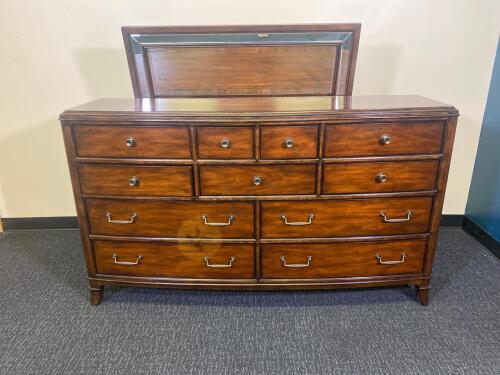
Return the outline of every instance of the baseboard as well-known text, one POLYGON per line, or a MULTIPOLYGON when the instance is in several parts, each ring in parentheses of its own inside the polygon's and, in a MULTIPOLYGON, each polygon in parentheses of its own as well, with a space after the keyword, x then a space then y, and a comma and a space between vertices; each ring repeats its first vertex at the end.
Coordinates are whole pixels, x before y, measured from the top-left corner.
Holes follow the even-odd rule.
POLYGON ((463 229, 490 251, 497 257, 500 258, 500 242, 498 241, 467 217, 465 215, 463 222, 463 229))
POLYGON ((441 216, 441 220, 440 225, 442 227, 463 227, 464 215, 445 214, 441 216))

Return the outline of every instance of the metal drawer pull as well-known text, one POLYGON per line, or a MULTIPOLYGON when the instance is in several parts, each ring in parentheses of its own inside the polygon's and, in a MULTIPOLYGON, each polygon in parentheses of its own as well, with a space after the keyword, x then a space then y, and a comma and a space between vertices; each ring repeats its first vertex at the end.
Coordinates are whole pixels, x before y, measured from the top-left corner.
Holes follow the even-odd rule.
POLYGON ((385 212, 380 212, 379 215, 382 219, 383 222, 390 223, 399 223, 406 222, 410 221, 413 215, 413 212, 410 210, 409 209, 406 213, 406 217, 402 218, 400 218, 388 219, 385 212))
POLYGON ((131 217, 130 220, 114 220, 113 221, 111 212, 106 212, 106 216, 108 220, 109 223, 118 224, 130 224, 134 223, 135 219, 137 216, 138 215, 134 212, 131 217))
POLYGON ((137 176, 132 176, 128 181, 130 186, 133 187, 135 187, 139 185, 139 178, 135 177, 137 176))
POLYGON ((286 148, 292 148, 294 146, 294 142, 292 138, 288 138, 283 142, 283 146, 286 148))
POLYGON ((379 138, 379 141, 380 145, 386 145, 390 143, 391 143, 391 137, 389 135, 385 134, 379 138))
POLYGON ((281 256, 280 259, 284 267, 295 268, 303 268, 311 266, 312 256, 307 256, 307 262, 304 264, 288 264, 287 265, 285 256, 281 256))
POLYGON ((226 149, 230 147, 231 143, 231 141, 227 138, 225 138, 221 140, 219 144, 220 144, 220 147, 226 149))
POLYGON ((281 215, 281 218, 283 222, 285 225, 296 226, 302 226, 311 225, 314 218, 314 214, 310 214, 305 222, 288 222, 287 218, 285 215, 281 215))
POLYGON ((385 183, 388 179, 387 174, 386 176, 384 172, 381 172, 376 175, 375 180, 378 183, 385 183))
POLYGON ((143 256, 141 255, 137 256, 135 262, 120 261, 116 260, 118 259, 118 255, 115 253, 113 253, 112 256, 113 259, 115 264, 122 265, 130 266, 139 265, 141 260, 143 259, 143 256))
POLYGON ((257 186, 261 185, 263 181, 263 179, 259 176, 254 176, 253 179, 254 184, 257 186))
POLYGON ((135 147, 137 144, 136 139, 132 137, 128 137, 125 142, 126 146, 129 147, 135 147))
POLYGON ((392 261, 383 261, 381 256, 378 253, 375 257, 378 263, 378 264, 385 265, 394 265, 404 263, 406 259, 407 255, 406 253, 401 253, 401 257, 400 260, 392 261))
POLYGON ((230 257, 229 262, 229 264, 210 264, 209 259, 210 258, 206 256, 203 258, 205 262, 207 267, 216 268, 228 268, 232 267, 233 263, 236 259, 235 257, 230 257))
POLYGON ((212 223, 208 222, 208 219, 206 215, 202 215, 201 217, 204 224, 208 226, 228 226, 232 224, 232 222, 235 218, 235 216, 234 215, 230 215, 227 222, 220 223, 214 222, 212 223))

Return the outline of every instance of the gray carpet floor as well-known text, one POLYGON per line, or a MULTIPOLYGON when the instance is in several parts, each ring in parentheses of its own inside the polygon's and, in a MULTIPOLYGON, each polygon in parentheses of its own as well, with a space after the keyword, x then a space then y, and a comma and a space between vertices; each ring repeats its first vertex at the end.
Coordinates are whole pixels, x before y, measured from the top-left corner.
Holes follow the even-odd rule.
POLYGON ((343 374, 500 374, 500 261, 460 229, 443 229, 440 234, 429 307, 423 307, 415 301, 413 289, 406 287, 310 292, 227 292, 185 291, 107 287, 103 303, 97 307, 90 306, 79 233, 75 230, 25 231, 3 233, 0 240, 0 374, 343 374))

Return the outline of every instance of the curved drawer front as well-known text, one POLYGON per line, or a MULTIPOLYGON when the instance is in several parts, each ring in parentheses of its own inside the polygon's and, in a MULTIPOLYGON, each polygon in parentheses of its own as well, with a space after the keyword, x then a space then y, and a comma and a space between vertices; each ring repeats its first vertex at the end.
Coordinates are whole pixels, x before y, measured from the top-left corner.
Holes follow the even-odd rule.
POLYGON ((91 234, 109 235, 180 238, 254 238, 254 207, 252 202, 203 202, 181 201, 159 201, 100 199, 86 199, 86 203, 91 234))
POLYGON ((323 194, 359 193, 395 192, 404 191, 433 190, 435 187, 435 183, 439 161, 437 160, 426 160, 422 161, 378 162, 325 163, 324 167, 324 171, 323 194))
POLYGON ((428 231, 432 202, 432 196, 431 197, 394 198, 343 200, 297 201, 265 201, 261 203, 261 225, 263 238, 303 238, 338 237, 380 235, 412 234, 423 233, 428 231))
POLYGON ((294 195, 315 194, 315 186, 316 164, 290 164, 286 165, 200 165, 201 195, 294 195))
POLYGON ((316 158, 318 153, 318 126, 310 125, 308 126, 269 126, 261 127, 261 159, 281 159, 316 158))
POLYGON ((78 156, 95 157, 147 158, 191 159, 189 129, 185 127, 146 127, 124 126, 77 126, 75 129, 75 136, 78 156))
POLYGON ((198 155, 200 159, 250 159, 254 158, 254 127, 201 127, 197 129, 197 139, 198 155))
POLYGON ((426 239, 418 240, 401 240, 386 242, 382 241, 374 242, 351 242, 287 244, 267 244, 261 245, 261 256, 262 278, 267 279, 308 279, 342 277, 356 277, 398 274, 417 274, 422 272, 423 266, 423 259, 426 243, 426 239))
POLYGON ((325 157, 331 157, 381 156, 385 155, 422 154, 432 154, 441 152, 444 127, 444 121, 438 121, 434 122, 424 122, 397 124, 369 124, 335 125, 327 126, 325 140, 325 157))
POLYGON ((82 190, 84 194, 130 196, 191 196, 193 192, 192 183, 192 166, 163 166, 159 167, 145 166, 117 166, 82 164, 78 168, 82 190))
POLYGON ((97 240, 93 242, 97 269, 97 273, 101 274, 152 277, 183 278, 206 279, 218 278, 225 279, 249 279, 254 278, 254 244, 246 244, 172 243, 113 241, 97 240))

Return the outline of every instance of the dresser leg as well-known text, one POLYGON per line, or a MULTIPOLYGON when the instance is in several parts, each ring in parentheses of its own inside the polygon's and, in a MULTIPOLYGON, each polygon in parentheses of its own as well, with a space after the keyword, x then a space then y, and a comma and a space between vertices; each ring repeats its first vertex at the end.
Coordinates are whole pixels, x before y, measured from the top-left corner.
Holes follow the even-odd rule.
POLYGON ((427 306, 429 302, 429 293, 430 287, 428 286, 422 287, 424 286, 417 286, 416 284, 415 288, 416 290, 416 294, 419 301, 423 306, 427 306))
POLYGON ((100 286, 98 287, 90 287, 90 300, 91 304, 95 306, 100 304, 103 298, 104 288, 104 286, 100 286))

